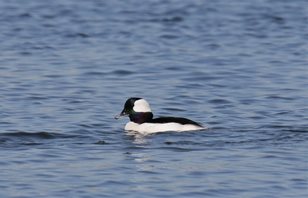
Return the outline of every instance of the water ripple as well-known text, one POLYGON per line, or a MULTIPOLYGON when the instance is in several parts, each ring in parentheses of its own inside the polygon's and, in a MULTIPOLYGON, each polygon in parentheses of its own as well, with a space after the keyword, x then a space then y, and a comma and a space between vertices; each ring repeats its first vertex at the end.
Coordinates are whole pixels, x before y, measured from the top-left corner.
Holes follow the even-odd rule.
POLYGON ((127 196, 166 197, 243 197, 307 197, 307 165, 308 119, 307 42, 308 2, 304 0, 292 1, 211 1, 151 0, 142 2, 134 0, 93 1, 71 0, 43 1, 0 1, 1 52, 0 81, 0 189, 0 197, 123 197, 127 196), (156 114, 188 117, 210 127, 206 130, 183 133, 169 132, 146 136, 125 132, 123 128, 130 119, 114 120, 113 116, 120 112, 126 99, 133 96, 145 97, 156 114))

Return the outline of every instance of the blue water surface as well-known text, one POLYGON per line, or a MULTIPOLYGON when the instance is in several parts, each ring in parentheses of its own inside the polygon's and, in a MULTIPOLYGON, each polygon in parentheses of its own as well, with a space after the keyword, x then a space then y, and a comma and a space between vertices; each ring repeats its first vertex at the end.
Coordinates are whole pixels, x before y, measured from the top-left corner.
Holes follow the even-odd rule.
POLYGON ((0 197, 92 197, 232 197, 277 198, 288 197, 308 198, 308 43, 308 1, 260 0, 256 1, 226 0, 207 1, 157 0, 142 1, 132 0, 123 1, 119 0, 105 1, 60 0, 46 1, 33 0, 25 1, 0 1, 0 197), (201 123, 210 128, 202 131, 182 133, 168 132, 145 137, 125 132, 123 128, 128 119, 117 121, 112 118, 120 112, 127 97, 143 97, 149 101, 155 116, 183 116, 201 123))

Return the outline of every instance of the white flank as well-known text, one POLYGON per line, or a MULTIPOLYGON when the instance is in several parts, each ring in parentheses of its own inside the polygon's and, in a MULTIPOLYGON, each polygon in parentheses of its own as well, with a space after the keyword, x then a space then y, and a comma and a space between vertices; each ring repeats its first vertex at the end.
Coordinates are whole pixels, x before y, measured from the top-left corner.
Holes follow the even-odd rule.
POLYGON ((177 123, 147 123, 139 124, 132 122, 128 122, 125 127, 125 130, 130 131, 135 131, 144 134, 144 135, 149 134, 160 132, 171 131, 175 131, 180 132, 187 131, 200 130, 205 129, 205 128, 190 124, 186 124, 184 125, 177 123))
POLYGON ((138 99, 140 100, 136 100, 134 104, 133 110, 136 112, 151 112, 151 109, 148 102, 147 101, 143 99, 138 99))

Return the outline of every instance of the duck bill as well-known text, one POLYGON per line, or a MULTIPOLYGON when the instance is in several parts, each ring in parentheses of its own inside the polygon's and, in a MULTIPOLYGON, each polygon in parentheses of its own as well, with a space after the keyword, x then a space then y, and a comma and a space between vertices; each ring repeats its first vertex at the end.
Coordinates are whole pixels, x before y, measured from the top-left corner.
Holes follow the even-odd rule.
POLYGON ((124 112, 124 109, 120 114, 115 116, 114 118, 116 119, 120 119, 122 117, 128 116, 128 114, 124 112))

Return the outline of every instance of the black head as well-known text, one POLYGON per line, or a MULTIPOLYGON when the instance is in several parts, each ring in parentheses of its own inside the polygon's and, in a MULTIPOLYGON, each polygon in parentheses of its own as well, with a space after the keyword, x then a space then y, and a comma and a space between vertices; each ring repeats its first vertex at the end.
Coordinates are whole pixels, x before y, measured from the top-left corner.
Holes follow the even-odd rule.
POLYGON ((123 116, 129 116, 129 117, 131 121, 139 124, 149 121, 153 118, 153 114, 152 113, 149 105, 145 99, 134 97, 134 98, 130 98, 125 102, 124 107, 122 111, 119 116, 114 117, 117 119, 123 116))
POLYGON ((125 102, 124 107, 124 108, 121 113, 123 115, 128 115, 134 113, 134 110, 133 110, 135 102, 138 100, 140 100, 143 98, 139 98, 135 97, 137 98, 130 98, 125 102))

